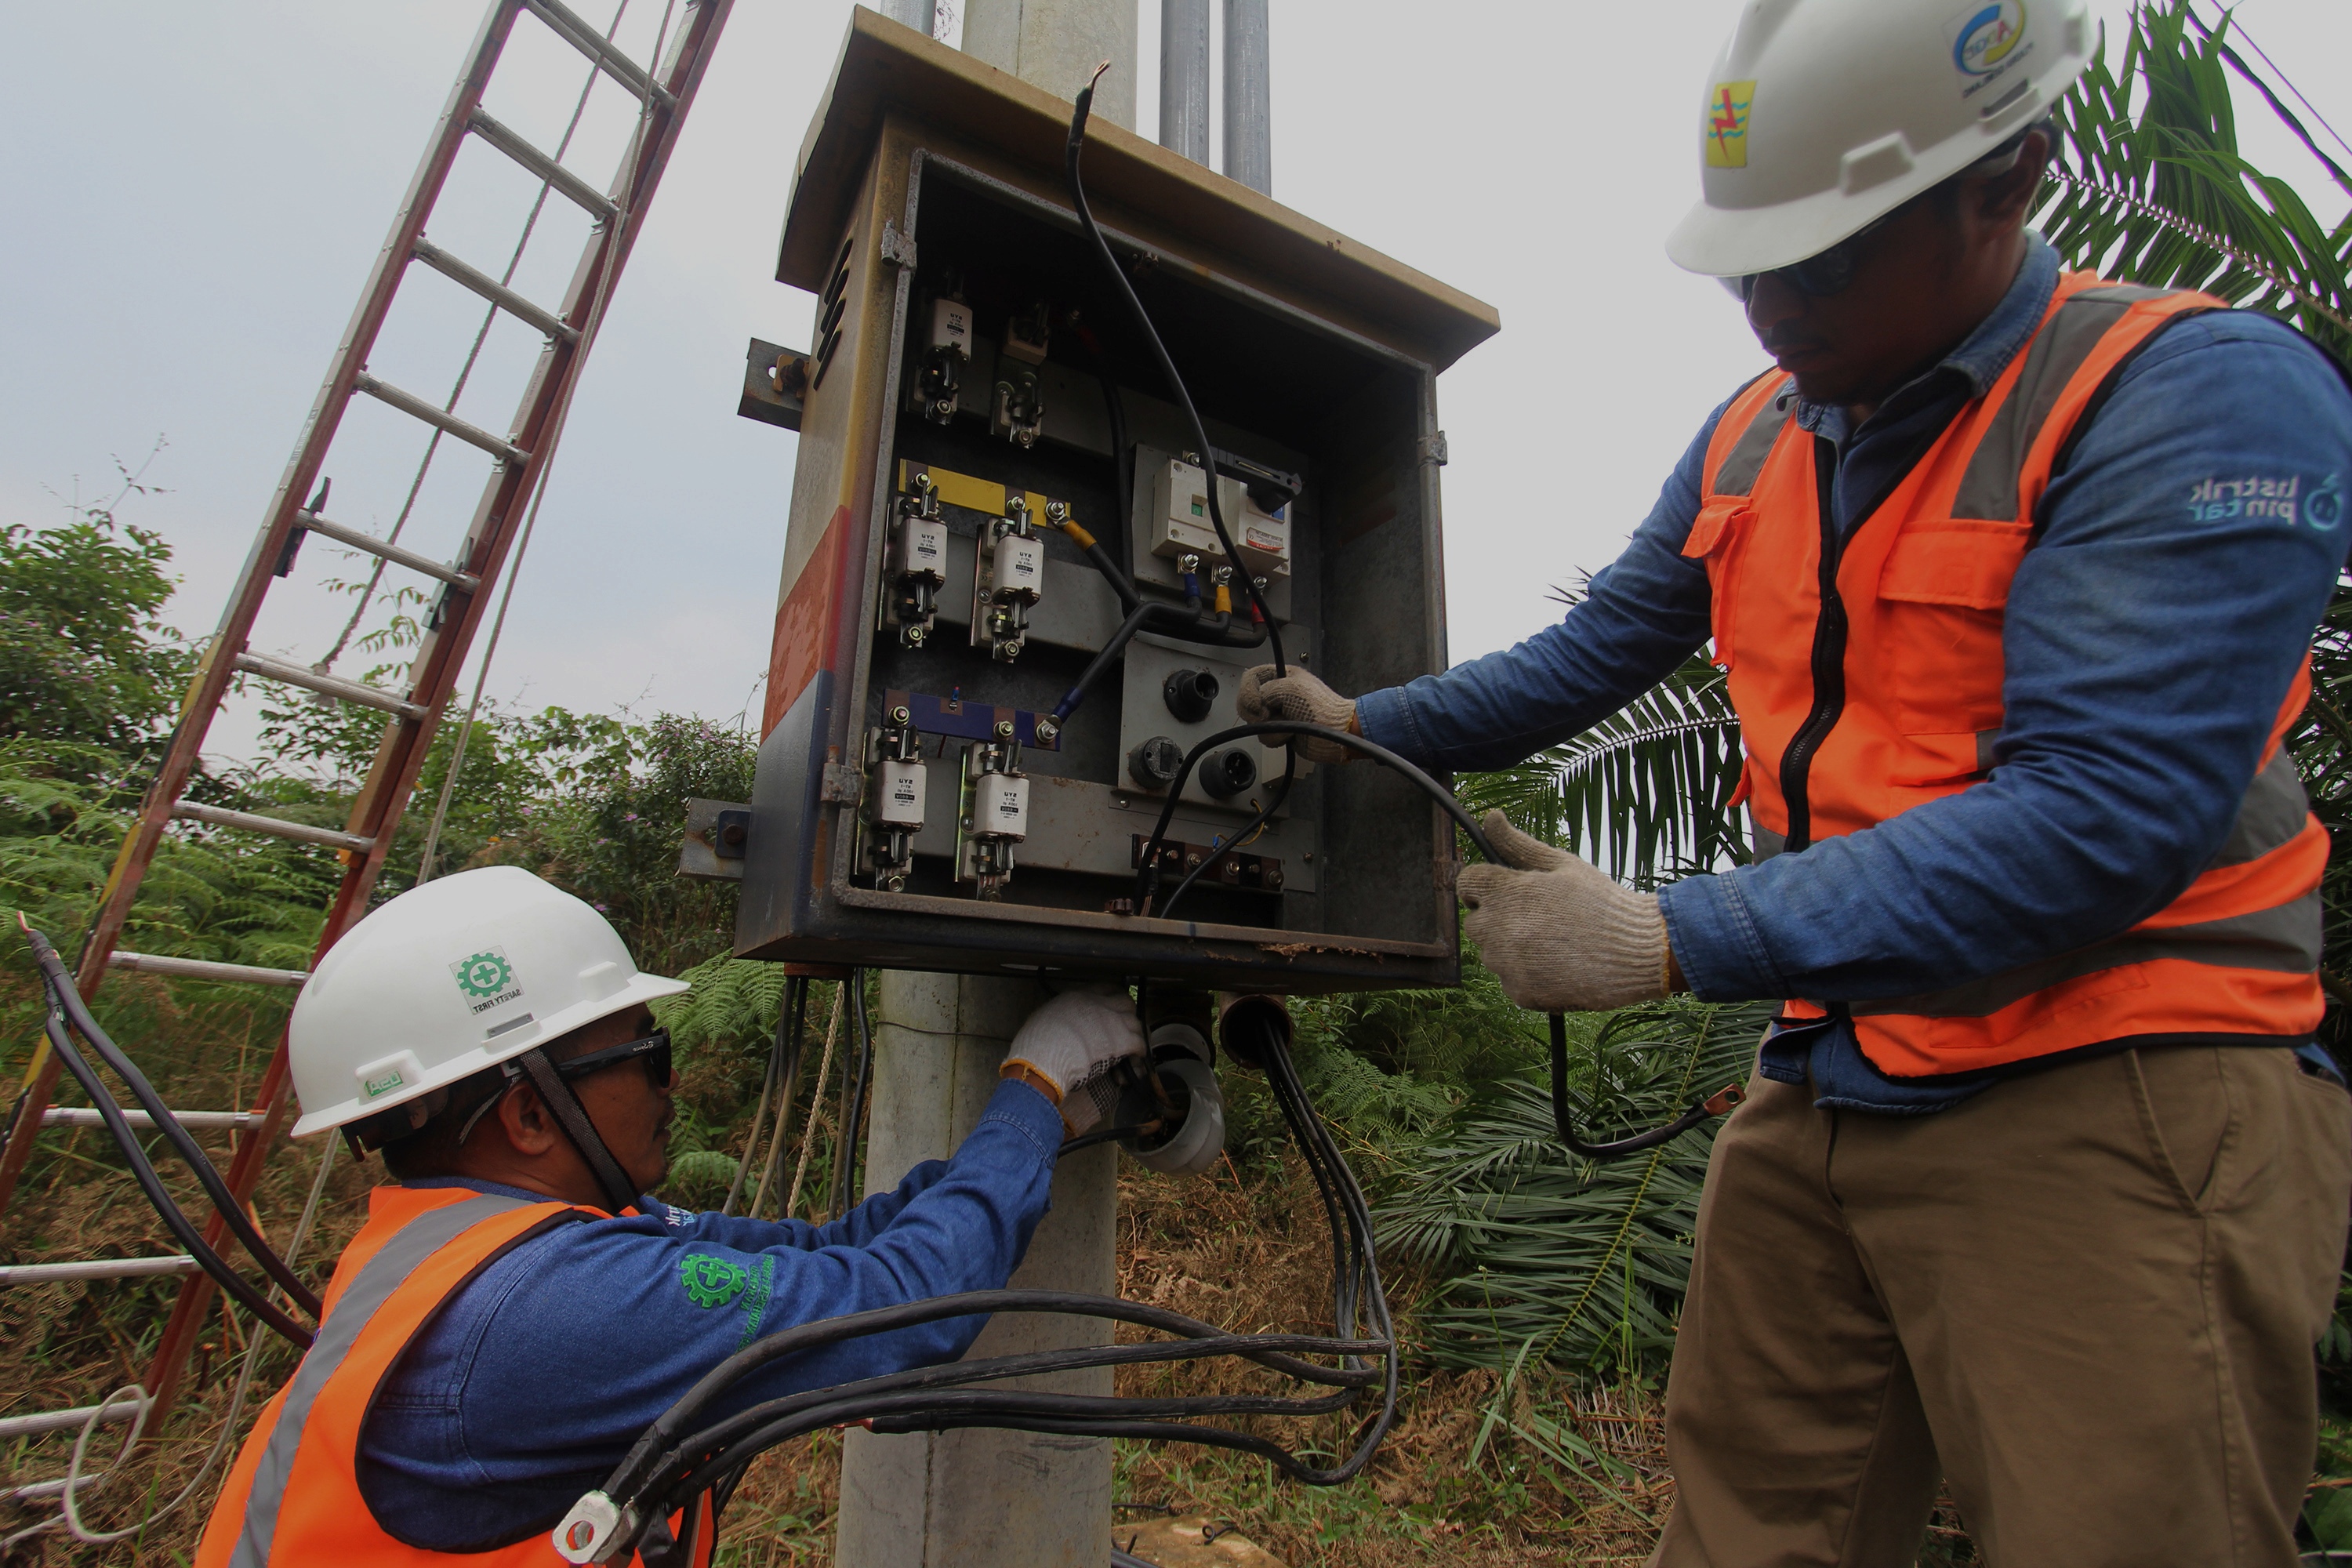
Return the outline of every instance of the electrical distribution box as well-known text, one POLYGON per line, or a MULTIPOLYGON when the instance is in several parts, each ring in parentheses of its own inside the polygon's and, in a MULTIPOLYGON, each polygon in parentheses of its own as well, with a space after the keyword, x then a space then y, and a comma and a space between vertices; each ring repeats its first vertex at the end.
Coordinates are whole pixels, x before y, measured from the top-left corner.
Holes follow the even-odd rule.
POLYGON ((1084 162, 1091 205, 1198 404, 1212 451, 1198 444, 1076 217, 1061 166, 1071 104, 861 8, 819 117, 801 151, 777 276, 820 298, 796 413, 801 434, 743 871, 737 951, 748 956, 923 969, 1164 977, 1227 987, 1294 992, 1450 984, 1457 974, 1454 828, 1419 790, 1375 763, 1298 768, 1283 794, 1284 751, 1251 738, 1218 747, 1183 785, 1162 850, 1162 902, 1189 869, 1227 849, 1167 918, 1136 908, 1137 868, 1185 752, 1234 723, 1242 676, 1272 650, 1232 645, 1255 635, 1241 576, 1255 579, 1289 660, 1354 693, 1445 668, 1434 378, 1498 325, 1492 310, 1110 123, 1093 122, 1084 162), (1123 595, 1064 524, 1090 534, 1142 604, 1230 594, 1237 629, 1216 645, 1139 633, 1059 725, 1051 716, 1127 616, 1123 595), (1207 514, 1213 487, 1238 559, 1226 559, 1207 514))

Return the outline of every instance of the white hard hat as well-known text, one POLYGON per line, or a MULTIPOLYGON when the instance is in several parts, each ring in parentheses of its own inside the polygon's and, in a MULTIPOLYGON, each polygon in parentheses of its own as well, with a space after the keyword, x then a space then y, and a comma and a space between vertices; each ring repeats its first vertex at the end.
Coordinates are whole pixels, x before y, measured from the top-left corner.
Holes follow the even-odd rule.
POLYGON ((416 887, 364 917, 327 952, 299 994, 289 1025, 289 1061, 303 1114, 292 1131, 297 1135, 345 1125, 416 1099, 614 1013, 690 989, 683 982, 639 973, 616 931, 592 906, 517 867, 492 867, 461 872, 416 887))
POLYGON ((2046 115, 2084 66, 2094 40, 2087 0, 1748 0, 1712 70, 1695 128, 1700 146, 1703 196, 1666 239, 1669 258, 1688 270, 1724 278, 1764 272, 1815 256, 1992 152, 2046 115))

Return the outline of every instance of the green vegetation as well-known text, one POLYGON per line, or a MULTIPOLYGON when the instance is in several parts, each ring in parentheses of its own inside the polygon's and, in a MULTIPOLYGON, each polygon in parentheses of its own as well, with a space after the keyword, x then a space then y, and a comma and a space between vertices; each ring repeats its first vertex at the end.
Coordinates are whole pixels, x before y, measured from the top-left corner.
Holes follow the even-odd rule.
MULTIPOLYGON (((1594 1167, 1552 1142, 1538 1029, 1473 962, 1462 990, 1321 998, 1298 1005, 1300 1069, 1372 1194, 1414 1359, 1414 1403, 1375 1477, 1335 1494, 1299 1495, 1231 1456, 1122 1450, 1121 1497, 1239 1517, 1295 1560, 1372 1563, 1482 1551, 1640 1552, 1664 1503, 1655 1417, 1712 1134, 1700 1131, 1639 1159, 1594 1167)), ((663 1006, 687 1075, 672 1196, 713 1205, 739 1173, 784 990, 780 969, 726 958, 733 890, 673 876, 685 798, 748 798, 753 742, 740 729, 676 715, 583 714, 488 711, 473 727, 438 845, 436 869, 511 862, 545 875, 606 910, 648 969, 688 975, 694 991, 663 1006)), ((91 912, 196 655, 163 617, 173 587, 165 542, 117 515, 145 482, 128 471, 121 493, 53 528, 0 527, 0 905, 20 908, 70 952, 91 912)), ((2175 1, 2144 9, 2063 109, 2063 156, 2046 190, 2041 224, 2074 265, 2136 281, 2197 288, 2287 318, 2339 353, 2352 353, 2352 218, 2327 228, 2283 177, 2251 167, 2238 153, 2232 85, 2251 84, 2347 198, 2352 181, 2229 40, 2175 1)), ((1697 658, 1615 720, 1516 769, 1461 780, 1462 795, 1643 886, 1746 857, 1734 794, 1741 752, 1720 674, 1697 658)), ((1222 1309, 1253 1322, 1316 1316, 1318 1262, 1241 1257, 1234 1235, 1276 1236, 1300 1194, 1278 1117, 1253 1079, 1231 1075, 1231 1166, 1184 1204, 1136 1182, 1123 1289, 1193 1289, 1221 1271, 1259 1282, 1222 1309)), ((124 945, 136 951, 303 968, 341 868, 331 852, 184 823, 159 856, 124 945)), ((1762 1010, 1679 1002, 1575 1021, 1580 1118, 1596 1134, 1649 1123, 1744 1073, 1762 1010)), ((99 1010, 163 1081, 225 1102, 249 1089, 283 1023, 285 998, 194 984, 117 977, 99 1010)), ((13 1381, 93 1400, 142 1368, 171 1287, 150 1280, 0 1302, 0 1331, 13 1381)), ((341 826, 381 733, 371 715, 288 700, 265 708, 267 763, 197 778, 195 799, 305 822, 341 826)), ((2315 695, 2289 742, 2335 845, 2325 885, 2333 953, 2352 933, 2352 591, 2341 588, 2314 643, 2315 695)), ((45 1145, 8 1243, 17 1257, 68 1256, 99 1240, 138 1246, 138 1201, 102 1140, 45 1145)), ((2310 1523, 2319 1545, 2352 1547, 2352 1279, 2320 1358, 2332 1412, 2310 1523)), ((830 1516, 829 1442, 762 1462, 739 1507, 776 1525, 775 1562, 801 1562, 830 1516)), ((840 1082, 816 1075, 832 988, 820 986, 787 1162, 811 1145, 802 1213, 830 1189, 840 1082)), ((436 740, 379 897, 411 886, 457 739, 454 721, 436 740)), ((21 949, 0 942, 1 1073, 21 1070, 38 1003, 21 949)), ((418 632, 409 602, 395 600, 357 647, 386 677, 418 632)), ((2352 986, 2330 969, 2327 1041, 2344 1055, 2352 986)), ((303 1180, 273 1169, 263 1209, 280 1225, 303 1180)), ((243 1331, 227 1320, 204 1354, 228 1355, 243 1331)), ((1936 1551, 1969 1562, 1964 1537, 1940 1526, 1936 1551)), ((365 1177, 346 1171, 332 1192, 353 1198, 365 1177)))

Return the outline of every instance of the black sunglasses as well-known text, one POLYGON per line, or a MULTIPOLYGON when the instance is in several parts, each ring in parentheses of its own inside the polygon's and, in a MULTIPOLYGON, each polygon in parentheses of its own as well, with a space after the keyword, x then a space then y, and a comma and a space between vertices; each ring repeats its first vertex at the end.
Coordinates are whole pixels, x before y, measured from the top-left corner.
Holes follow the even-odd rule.
POLYGON ((1827 298, 1841 292, 1852 283, 1864 245, 1868 237, 1910 208, 1919 198, 1914 197, 1878 217, 1844 239, 1816 255, 1769 272, 1724 278, 1722 281, 1744 304, 1751 302, 1759 279, 1767 275, 1777 277, 1799 293, 1810 298, 1827 298))
POLYGON ((643 1060, 650 1085, 657 1089, 668 1087, 673 1078, 672 1041, 666 1029, 656 1029, 647 1037, 593 1051, 556 1065, 558 1076, 567 1081, 582 1079, 628 1060, 643 1060))

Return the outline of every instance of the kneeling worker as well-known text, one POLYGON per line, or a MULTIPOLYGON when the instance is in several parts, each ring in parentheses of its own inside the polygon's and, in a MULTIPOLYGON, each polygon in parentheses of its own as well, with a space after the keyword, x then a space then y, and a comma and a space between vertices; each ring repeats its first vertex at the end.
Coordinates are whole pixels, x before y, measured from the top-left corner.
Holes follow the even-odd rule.
MULTIPOLYGON (((1058 1146, 1097 1117, 1082 1088, 1145 1045, 1130 1009, 1116 997, 1074 993, 1047 1003, 1021 1028, 988 1110, 951 1160, 919 1164, 896 1187, 823 1226, 681 1212, 642 1194, 664 1180, 674 1082, 669 1045, 647 1005, 688 987, 638 972, 619 936, 591 907, 518 868, 492 867, 425 884, 367 917, 327 955, 298 1000, 289 1032, 302 1134, 339 1127, 358 1144, 380 1149, 396 1182, 372 1192, 368 1220, 336 1265, 319 1339, 255 1426, 206 1528, 198 1565, 423 1561, 457 1552, 495 1563, 556 1561, 545 1532, 615 1465, 640 1431, 719 1363, 761 1336, 816 1320, 1005 1284, 1046 1209, 1058 1146)), ((960 1357, 984 1324, 967 1317, 844 1342, 774 1363, 734 1391, 725 1408, 960 1357)), ((680 1521, 689 1562, 708 1560, 709 1526, 680 1521)))

